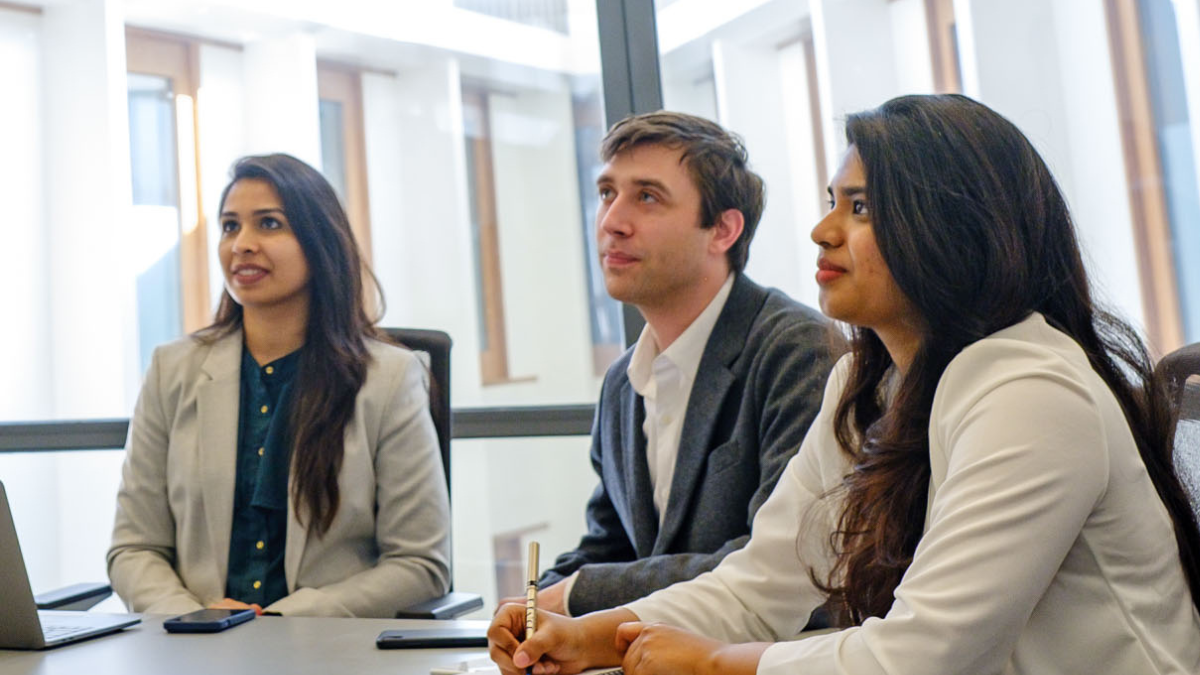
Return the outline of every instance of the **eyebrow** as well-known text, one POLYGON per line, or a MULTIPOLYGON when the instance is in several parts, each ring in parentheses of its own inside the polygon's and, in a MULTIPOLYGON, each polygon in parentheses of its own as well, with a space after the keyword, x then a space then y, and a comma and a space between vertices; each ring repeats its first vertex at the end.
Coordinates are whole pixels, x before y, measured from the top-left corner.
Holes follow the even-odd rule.
MULTIPOLYGON (((635 185, 641 187, 649 187, 654 188, 668 196, 672 194, 671 190, 668 188, 666 184, 658 180, 650 178, 634 178, 631 182, 635 185)), ((609 184, 616 182, 614 178, 607 174, 603 174, 598 177, 596 182, 598 186, 609 184)))
MULTIPOLYGON (((284 211, 280 208, 269 208, 265 209, 259 209, 252 212, 251 215, 255 216, 259 216, 273 214, 285 215, 284 211)), ((232 216, 236 216, 239 214, 234 211, 223 211, 221 217, 232 216)))
MULTIPOLYGON (((867 194, 865 186, 844 186, 838 188, 837 193, 843 198, 850 198, 867 194)), ((826 188, 831 198, 834 197, 834 191, 831 186, 826 188)))

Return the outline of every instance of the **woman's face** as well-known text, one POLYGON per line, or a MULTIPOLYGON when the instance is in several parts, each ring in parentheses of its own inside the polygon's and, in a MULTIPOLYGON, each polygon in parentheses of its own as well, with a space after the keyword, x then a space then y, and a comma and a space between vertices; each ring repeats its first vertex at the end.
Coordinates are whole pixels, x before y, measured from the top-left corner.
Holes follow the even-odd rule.
POLYGON ((898 287, 876 244, 870 207, 866 200, 866 175, 855 146, 850 145, 829 187, 831 211, 813 229, 811 237, 821 248, 816 276, 820 289, 820 307, 827 316, 861 327, 873 329, 887 343, 889 333, 905 340, 915 338, 920 320, 915 308, 898 287))
POLYGON ((247 311, 275 309, 307 310, 309 270, 304 253, 290 225, 277 192, 269 182, 261 179, 241 179, 234 183, 227 193, 220 216, 221 236, 218 251, 227 291, 247 311))

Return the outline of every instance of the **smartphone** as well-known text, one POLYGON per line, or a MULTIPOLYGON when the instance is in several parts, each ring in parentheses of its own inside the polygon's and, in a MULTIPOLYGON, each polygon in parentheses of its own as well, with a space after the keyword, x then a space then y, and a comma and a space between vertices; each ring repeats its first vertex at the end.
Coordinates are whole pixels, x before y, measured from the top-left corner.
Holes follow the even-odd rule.
POLYGON ((202 609, 166 620, 163 624, 165 631, 173 633, 208 633, 219 632, 255 618, 256 612, 252 609, 202 609))
POLYGON ((376 645, 379 649, 473 647, 487 647, 486 627, 474 629, 468 628, 385 630, 377 636, 376 645))

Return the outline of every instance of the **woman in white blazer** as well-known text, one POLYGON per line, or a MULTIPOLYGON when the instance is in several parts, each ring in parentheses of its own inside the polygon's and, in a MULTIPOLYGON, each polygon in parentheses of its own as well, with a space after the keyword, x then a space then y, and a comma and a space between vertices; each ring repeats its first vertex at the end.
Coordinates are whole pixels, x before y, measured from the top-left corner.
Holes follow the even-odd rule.
POLYGON ((622 664, 626 675, 717 673, 1012 675, 1054 673, 1200 673, 1200 532, 1172 463, 1166 399, 1134 330, 1094 306, 1066 203, 1045 164, 1017 128, 989 109, 960 95, 901 97, 847 120, 848 151, 830 187, 830 212, 812 231, 821 249, 817 274, 822 310, 852 326, 852 349, 831 374, 821 412, 773 493, 754 519, 750 543, 708 574, 670 587, 624 607, 572 619, 542 612, 535 635, 525 636, 522 607, 505 605, 489 629, 492 657, 505 673, 572 673, 589 666, 622 664), (826 602, 839 630, 794 641, 814 609, 826 602))
POLYGON ((246 607, 288 615, 392 617, 399 608, 444 594, 449 586, 449 507, 437 438, 429 413, 427 372, 413 353, 379 340, 365 309, 362 263, 346 216, 328 182, 310 166, 285 154, 240 159, 221 199, 219 256, 226 286, 212 326, 156 350, 132 419, 108 565, 112 586, 134 612, 179 613, 207 607, 246 607))

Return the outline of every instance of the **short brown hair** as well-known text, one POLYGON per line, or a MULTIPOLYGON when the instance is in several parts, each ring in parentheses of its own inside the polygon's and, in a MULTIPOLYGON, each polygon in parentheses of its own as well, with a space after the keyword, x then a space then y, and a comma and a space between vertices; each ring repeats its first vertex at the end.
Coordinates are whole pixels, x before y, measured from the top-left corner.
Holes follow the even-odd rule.
POLYGON ((681 158, 701 196, 701 228, 708 228, 717 224, 721 213, 729 209, 738 209, 745 219, 743 232, 727 253, 731 270, 738 273, 744 270, 748 257, 748 250, 764 208, 765 190, 762 178, 749 169, 746 149, 741 139, 714 122, 685 113, 661 111, 627 117, 614 125, 602 141, 600 151, 601 160, 608 163, 617 155, 640 146, 653 145, 683 150, 681 158))

